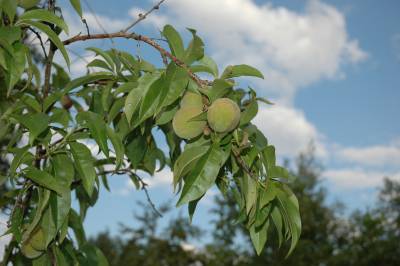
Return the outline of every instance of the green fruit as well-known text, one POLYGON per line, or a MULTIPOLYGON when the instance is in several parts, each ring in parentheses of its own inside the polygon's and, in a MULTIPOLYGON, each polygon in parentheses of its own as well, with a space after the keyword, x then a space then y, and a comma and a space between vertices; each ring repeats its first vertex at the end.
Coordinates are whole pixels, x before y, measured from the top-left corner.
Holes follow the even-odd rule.
POLYGON ((28 259, 33 259, 38 257, 43 253, 42 251, 38 251, 34 249, 30 243, 28 242, 29 243, 24 243, 21 250, 25 257, 30 258, 28 259))
POLYGON ((174 131, 180 138, 186 139, 190 139, 199 136, 203 131, 203 129, 206 125, 206 121, 189 121, 194 117, 202 113, 202 109, 195 107, 185 107, 178 110, 174 116, 172 123, 174 131))
POLYGON ((181 103, 180 103, 182 108, 189 107, 197 107, 202 109, 203 107, 203 103, 202 96, 196 93, 190 92, 186 92, 181 101, 181 103))
POLYGON ((219 133, 223 133, 231 131, 236 128, 240 120, 240 109, 238 105, 233 101, 227 98, 221 98, 214 101, 208 110, 207 117, 208 123, 213 130, 219 133))
POLYGON ((38 230, 34 231, 29 240, 30 245, 36 250, 40 251, 42 250, 46 250, 47 248, 45 237, 45 235, 42 229, 40 227, 38 230))
POLYGON ((38 4, 39 4, 40 0, 18 0, 17 3, 19 6, 25 9, 28 9, 32 8, 38 4))

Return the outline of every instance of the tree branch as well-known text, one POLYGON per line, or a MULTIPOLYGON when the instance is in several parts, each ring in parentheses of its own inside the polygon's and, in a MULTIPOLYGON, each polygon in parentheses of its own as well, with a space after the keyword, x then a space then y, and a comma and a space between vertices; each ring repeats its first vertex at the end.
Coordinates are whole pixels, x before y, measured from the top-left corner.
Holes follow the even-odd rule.
POLYGON ((184 62, 174 56, 169 52, 162 47, 156 42, 150 38, 144 35, 140 35, 135 33, 127 33, 122 31, 108 34, 106 33, 102 34, 82 35, 77 35, 62 42, 65 46, 75 42, 82 41, 100 39, 106 39, 119 38, 132 39, 138 41, 146 43, 156 49, 161 55, 166 57, 170 59, 178 66, 182 68, 187 72, 191 79, 197 83, 201 88, 211 85, 213 83, 210 81, 201 79, 195 74, 191 70, 184 62))
POLYGON ((166 0, 162 0, 160 1, 148 11, 144 14, 139 13, 139 18, 133 22, 127 27, 123 30, 122 31, 122 32, 126 32, 132 28, 137 24, 143 20, 152 12, 159 9, 161 4, 166 0))

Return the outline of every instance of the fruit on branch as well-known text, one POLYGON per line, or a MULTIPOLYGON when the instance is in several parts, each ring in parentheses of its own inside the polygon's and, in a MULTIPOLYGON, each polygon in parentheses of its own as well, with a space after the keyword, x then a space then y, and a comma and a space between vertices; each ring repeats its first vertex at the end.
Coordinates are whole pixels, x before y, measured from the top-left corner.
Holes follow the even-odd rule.
POLYGON ((220 98, 213 102, 211 106, 208 108, 207 117, 208 123, 211 128, 216 132, 221 133, 229 132, 236 128, 239 122, 240 118, 240 108, 235 102, 228 98, 220 98))
POLYGON ((45 235, 42 229, 40 227, 39 229, 35 231, 32 235, 29 240, 30 245, 36 250, 41 251, 43 251, 47 249, 47 247, 45 239, 45 235))
POLYGON ((206 125, 206 121, 195 121, 197 120, 192 121, 190 120, 202 113, 202 108, 196 107, 185 107, 178 110, 174 116, 172 123, 174 131, 180 138, 187 139, 191 139, 198 136, 203 133, 203 129, 206 125))
POLYGON ((33 259, 39 257, 43 252, 35 250, 29 242, 23 244, 21 250, 25 257, 30 258, 28 259, 33 259))
POLYGON ((183 97, 180 104, 182 108, 188 107, 192 107, 203 108, 203 103, 202 96, 199 94, 191 92, 187 92, 183 97))
POLYGON ((17 0, 17 4, 21 7, 25 9, 29 9, 32 8, 38 4, 39 4, 40 0, 17 0))

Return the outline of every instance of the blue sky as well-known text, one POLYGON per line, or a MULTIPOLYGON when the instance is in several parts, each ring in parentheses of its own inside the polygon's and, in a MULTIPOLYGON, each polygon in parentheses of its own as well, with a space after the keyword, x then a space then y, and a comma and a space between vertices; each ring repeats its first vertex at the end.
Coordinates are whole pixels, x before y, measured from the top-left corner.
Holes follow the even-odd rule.
MULTIPOLYGON (((275 146, 280 157, 292 159, 313 140, 316 146, 318 159, 324 164, 323 183, 328 189, 330 203, 339 200, 347 205, 347 211, 370 206, 375 200, 376 190, 382 183, 383 175, 400 179, 400 44, 400 2, 395 0, 380 2, 369 0, 347 1, 343 0, 331 1, 314 0, 302 1, 205 0, 167 0, 160 9, 133 30, 154 37, 159 37, 159 31, 165 23, 171 23, 188 38, 185 27, 195 27, 206 42, 206 52, 214 58, 222 69, 228 64, 248 63, 259 68, 266 77, 264 81, 241 79, 240 84, 254 86, 258 93, 273 100, 276 104, 272 106, 263 106, 255 122, 275 146)), ((145 200, 144 192, 134 190, 125 176, 110 177, 112 193, 102 190, 98 204, 89 211, 86 224, 89 236, 108 228, 113 233, 118 232, 118 223, 133 224, 133 211, 138 210, 136 200, 145 200)), ((142 10, 151 7, 153 1, 114 1, 111 8, 110 0, 82 0, 86 19, 92 32, 102 32, 99 22, 107 32, 120 30, 136 17, 142 10)), ((88 42, 69 48, 89 59, 93 56, 83 50, 86 46, 99 46, 105 49, 112 46, 137 53, 160 66, 159 54, 142 44, 139 48, 134 42, 115 40, 114 45, 107 41, 88 42)), ((167 201, 176 202, 170 185, 172 176, 167 169, 157 174, 155 178, 148 178, 151 196, 157 206, 167 201)), ((193 223, 208 228, 210 217, 209 210, 212 206, 212 197, 218 191, 212 190, 198 207, 193 223)), ((71 23, 71 31, 76 33, 85 30, 72 10, 67 6, 65 16, 71 23)), ((72 66, 72 74, 77 76, 84 71, 85 63, 77 58, 72 66)), ((186 206, 176 211, 171 215, 186 214, 186 206)), ((169 217, 165 217, 162 222, 167 224, 169 217)))
MULTIPOLYGON (((365 208, 374 203, 377 189, 382 183, 383 175, 400 179, 400 125, 398 121, 400 93, 400 18, 396 13, 400 7, 398 1, 386 1, 378 5, 376 1, 276 1, 224 0, 188 1, 168 0, 154 13, 133 30, 154 37, 159 37, 159 31, 165 23, 173 24, 187 39, 189 35, 184 27, 195 27, 206 42, 206 52, 214 58, 221 68, 229 64, 248 63, 261 69, 267 78, 263 81, 240 79, 240 85, 257 87, 258 93, 273 100, 277 104, 271 107, 263 106, 255 122, 277 148, 277 152, 284 158, 292 159, 313 140, 316 146, 318 159, 324 164, 323 183, 328 189, 330 203, 340 200, 345 204, 348 212, 357 208, 365 208)), ((98 204, 89 212, 86 223, 90 235, 106 229, 117 233, 119 222, 133 224, 133 212, 138 211, 136 200, 146 200, 142 191, 136 191, 124 176, 110 177, 112 193, 103 190, 98 204)), ((93 1, 83 1, 85 15, 92 32, 110 32, 119 30, 152 5, 152 1, 120 1, 111 8, 108 1, 99 0, 93 1)), ((150 193, 156 205, 168 201, 173 205, 176 201, 170 185, 171 175, 168 168, 157 174, 155 178, 148 178, 150 193)), ((149 47, 126 41, 116 40, 114 45, 107 41, 84 43, 89 46, 96 45, 105 48, 112 46, 139 54, 158 65, 160 61, 159 55, 149 47)), ((219 192, 212 190, 197 210, 194 223, 204 228, 208 228, 210 217, 209 210, 212 206, 212 196, 219 192)), ((72 23, 73 32, 85 31, 70 9, 65 15, 72 23)), ((84 62, 77 60, 71 69, 74 76, 84 71, 84 62)), ((70 47, 89 59, 93 56, 83 50, 84 46, 70 47)), ((186 208, 182 207, 171 215, 186 214, 186 208)), ((169 217, 165 217, 161 222, 167 224, 169 217)))

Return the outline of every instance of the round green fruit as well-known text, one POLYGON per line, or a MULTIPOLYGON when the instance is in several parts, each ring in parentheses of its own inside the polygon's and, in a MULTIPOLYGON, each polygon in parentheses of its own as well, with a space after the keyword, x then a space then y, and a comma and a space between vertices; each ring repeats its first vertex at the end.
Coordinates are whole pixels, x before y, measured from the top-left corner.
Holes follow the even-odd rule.
POLYGON ((202 96, 196 93, 190 92, 186 92, 181 101, 181 106, 182 108, 191 107, 203 108, 203 103, 202 96))
POLYGON ((174 131, 180 138, 186 139, 190 139, 199 136, 203 131, 203 129, 206 125, 206 121, 189 121, 194 117, 202 113, 202 109, 195 107, 185 107, 187 108, 182 108, 177 111, 173 119, 172 123, 174 131))
POLYGON ((25 257, 30 258, 28 259, 33 259, 38 257, 43 253, 42 251, 38 251, 34 249, 30 243, 28 242, 23 244, 21 250, 25 257))
POLYGON ((18 0, 17 3, 19 6, 25 9, 28 9, 32 8, 38 4, 39 4, 40 0, 18 0))
POLYGON ((48 249, 47 248, 45 237, 45 235, 43 231, 44 230, 40 228, 34 232, 31 236, 30 240, 29 241, 30 245, 36 250, 41 251, 48 249))
POLYGON ((240 109, 238 105, 233 101, 227 98, 220 98, 213 102, 211 106, 208 109, 207 116, 208 124, 214 131, 219 133, 223 133, 231 131, 237 127, 240 120, 240 109))

